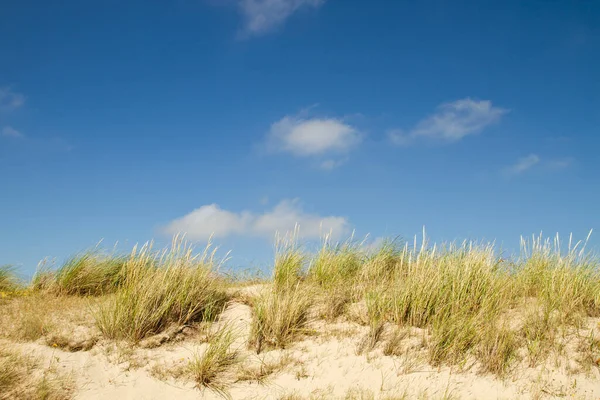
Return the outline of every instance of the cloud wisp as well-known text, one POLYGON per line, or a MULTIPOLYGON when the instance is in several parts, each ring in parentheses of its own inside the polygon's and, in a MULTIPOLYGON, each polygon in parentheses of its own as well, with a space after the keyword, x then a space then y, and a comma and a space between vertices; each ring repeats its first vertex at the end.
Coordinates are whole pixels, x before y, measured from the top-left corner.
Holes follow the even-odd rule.
POLYGON ((510 175, 519 175, 529 170, 535 166, 540 163, 541 159, 537 154, 531 154, 520 158, 513 164, 508 167, 504 170, 505 174, 510 175))
POLYGON ((230 236, 244 236, 272 238, 276 232, 283 234, 294 231, 295 227, 299 226, 299 237, 310 239, 318 238, 324 234, 331 232, 334 237, 339 237, 347 233, 349 229, 349 222, 345 217, 337 216, 322 216, 304 211, 298 199, 283 200, 271 210, 260 213, 248 211, 235 212, 222 209, 216 204, 204 205, 184 216, 173 221, 162 229, 163 233, 171 235, 184 232, 191 240, 207 240, 212 236, 216 238, 222 238, 230 236))
POLYGON ((12 138, 23 138, 24 136, 21 132, 17 130, 10 126, 6 126, 2 129, 1 134, 2 136, 12 138))
POLYGON ((284 24, 287 19, 291 17, 294 13, 303 8, 317 8, 324 4, 326 0, 238 0, 238 6, 245 20, 245 25, 241 36, 256 36, 263 35, 276 29, 284 24))
POLYGON ((5 112, 10 112, 15 110, 19 108, 24 104, 26 99, 24 95, 20 93, 17 93, 11 90, 10 87, 0 87, 0 111, 5 112))
POLYGON ((439 105, 435 113, 420 121, 413 129, 406 131, 396 129, 388 132, 388 137, 393 144, 406 146, 422 139, 445 143, 456 142, 470 135, 478 134, 487 127, 499 121, 509 110, 494 106, 490 100, 474 100, 470 98, 466 98, 439 105))

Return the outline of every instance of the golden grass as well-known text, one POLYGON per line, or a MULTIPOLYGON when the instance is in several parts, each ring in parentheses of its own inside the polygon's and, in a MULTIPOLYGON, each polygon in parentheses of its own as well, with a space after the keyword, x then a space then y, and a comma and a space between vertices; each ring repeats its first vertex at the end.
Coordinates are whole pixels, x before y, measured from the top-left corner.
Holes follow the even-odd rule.
POLYGON ((100 295, 114 292, 118 287, 122 278, 122 270, 125 263, 124 257, 103 254, 96 250, 77 255, 68 260, 53 274, 53 282, 49 285, 52 290, 59 294, 66 295, 100 295))
POLYGON ((21 287, 21 285, 15 274, 15 268, 9 265, 0 266, 0 297, 6 297, 12 294, 21 287))
POLYGON ((182 325, 198 321, 209 321, 215 319, 223 309, 228 297, 215 271, 218 265, 215 259, 215 251, 208 246, 201 255, 193 255, 193 248, 175 238, 171 250, 160 253, 153 252, 151 245, 146 245, 139 249, 135 248, 124 264, 122 282, 112 298, 97 308, 95 315, 97 326, 106 337, 114 339, 125 339, 136 343, 150 335, 158 333, 172 324, 182 325))
POLYGON ((237 349, 232 349, 235 339, 235 335, 233 331, 226 326, 211 335, 207 349, 201 354, 196 354, 193 359, 188 365, 188 369, 194 380, 199 387, 206 387, 220 393, 225 393, 225 383, 222 379, 221 375, 230 367, 240 361, 237 349))
MULTIPOLYGON (((160 252, 153 251, 151 244, 134 248, 129 257, 106 256, 98 252, 89 252, 72 258, 56 272, 40 270, 29 289, 19 289, 1 301, 0 336, 15 340, 32 341, 44 338, 46 344, 73 351, 89 349, 97 336, 91 335, 88 341, 74 341, 62 326, 96 329, 106 338, 126 341, 133 345, 170 327, 215 321, 232 295, 250 306, 252 315, 248 345, 259 353, 270 348, 286 348, 313 330, 315 318, 343 321, 352 319, 368 327, 367 333, 358 344, 357 353, 368 353, 381 347, 384 356, 407 360, 415 350, 410 344, 410 331, 419 328, 423 343, 415 352, 429 365, 476 365, 479 372, 505 377, 520 362, 531 368, 546 363, 551 354, 564 358, 568 341, 577 340, 575 357, 584 369, 596 368, 600 362, 600 342, 595 331, 587 330, 590 318, 600 316, 600 262, 585 250, 585 242, 565 244, 536 237, 523 242, 520 258, 502 259, 492 244, 470 243, 430 245, 424 237, 421 245, 389 241, 373 250, 351 240, 334 245, 327 236, 320 249, 313 256, 304 251, 294 235, 277 239, 273 272, 270 282, 252 277, 247 283, 236 276, 224 277, 218 274, 221 263, 210 245, 200 254, 176 236, 170 249, 160 252), (256 297, 249 292, 230 294, 240 287, 262 281, 267 287, 256 297), (575 336, 581 331, 590 336, 575 336)), ((188 368, 198 385, 222 390, 221 375, 237 360, 230 348, 234 340, 230 331, 223 331, 210 337, 207 351, 195 358, 188 368)), ((261 382, 277 367, 265 364, 256 368, 238 371, 238 379, 261 382)), ((0 269, 0 285, 6 292, 15 281, 11 269, 0 269)))
POLYGON ((249 345, 255 348, 258 354, 266 347, 284 348, 290 343, 308 330, 308 325, 310 320, 309 311, 311 304, 311 293, 298 283, 295 287, 282 291, 271 290, 264 293, 255 300, 252 310, 253 318, 252 317, 249 345))
POLYGON ((52 365, 40 371, 41 364, 40 360, 32 356, 23 354, 17 351, 4 348, 0 348, 0 399, 19 399, 42 400, 66 400, 72 398, 73 394, 73 384, 72 379, 68 376, 58 372, 52 365))
POLYGON ((273 273, 273 285, 275 290, 279 291, 288 289, 294 286, 304 278, 306 260, 306 256, 300 249, 297 243, 297 230, 285 236, 276 235, 275 252, 275 263, 273 273))
MULTIPOLYGON (((363 316, 356 315, 356 306, 349 318, 358 319, 369 326, 369 332, 359 345, 359 352, 375 347, 381 336, 382 324, 388 321, 397 325, 424 328, 430 332, 427 347, 429 362, 434 365, 447 364, 463 364, 469 358, 477 359, 482 372, 504 375, 518 359, 519 349, 525 348, 530 366, 544 361, 550 351, 561 353, 556 339, 559 327, 580 326, 589 318, 600 314, 600 273, 598 260, 585 252, 585 243, 569 244, 565 252, 557 237, 554 242, 535 238, 522 244, 522 256, 514 261, 504 259, 496 254, 494 246, 467 242, 456 244, 429 246, 424 237, 421 246, 400 245, 387 241, 374 251, 364 252, 346 242, 333 247, 326 238, 320 252, 315 255, 308 271, 308 283, 317 290, 315 298, 320 304, 319 317, 330 319, 345 313, 350 302, 365 303, 363 316), (504 320, 511 309, 524 317, 521 328, 511 329, 504 320), (533 297, 536 307, 533 313, 522 312, 533 297)), ((384 345, 384 353, 393 354, 401 351, 400 341, 393 338, 384 345)))
POLYGON ((72 339, 77 328, 88 331, 92 334, 94 324, 88 299, 71 296, 57 296, 46 293, 31 292, 13 298, 2 305, 2 311, 0 315, 0 337, 20 341, 35 341, 42 337, 49 335, 67 335, 72 339))

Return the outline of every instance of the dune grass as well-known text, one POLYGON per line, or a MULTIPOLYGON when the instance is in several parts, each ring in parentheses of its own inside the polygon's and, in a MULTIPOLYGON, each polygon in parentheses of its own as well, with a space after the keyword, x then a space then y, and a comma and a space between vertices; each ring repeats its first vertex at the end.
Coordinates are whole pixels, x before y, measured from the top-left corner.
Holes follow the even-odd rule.
MULTIPOLYGON (((519 358, 519 349, 524 348, 532 366, 544 360, 549 351, 558 346, 555 337, 560 326, 580 326, 587 318, 599 315, 600 277, 598 260, 585 252, 585 242, 571 243, 564 249, 558 238, 552 241, 536 237, 522 242, 522 255, 515 259, 506 259, 497 254, 494 245, 465 242, 430 246, 424 236, 421 245, 390 241, 384 241, 377 249, 369 251, 344 243, 332 246, 327 237, 321 249, 310 262, 305 286, 311 285, 323 311, 317 314, 327 319, 344 313, 345 305, 352 302, 364 303, 364 321, 370 327, 367 336, 361 339, 358 348, 362 351, 374 348, 382 335, 382 324, 423 328, 429 332, 427 343, 428 360, 432 365, 449 364, 463 364, 469 358, 476 360, 482 371, 503 376, 519 358), (523 326, 518 329, 509 328, 507 314, 515 309, 523 316, 523 326), (536 304, 535 312, 527 314, 525 305, 532 301, 536 304)), ((403 346, 396 340, 386 352, 391 353, 403 346)))
POLYGON ((124 257, 104 254, 96 250, 81 253, 75 256, 66 261, 54 274, 54 280, 51 288, 59 294, 66 295, 100 295, 114 292, 118 287, 122 278, 122 271, 126 261, 124 257))
MULTIPOLYGON (((327 235, 317 252, 311 255, 300 245, 296 233, 278 238, 272 276, 269 280, 252 278, 249 282, 263 284, 259 296, 247 295, 252 314, 248 345, 258 353, 273 348, 286 348, 313 330, 315 319, 357 321, 368 328, 357 344, 357 353, 367 354, 380 348, 384 356, 395 357, 405 356, 411 330, 419 331, 422 338, 419 357, 433 366, 452 365, 476 365, 479 372, 506 376, 519 361, 532 368, 546 362, 550 354, 562 354, 567 336, 581 331, 577 357, 585 368, 595 368, 600 358, 598 334, 587 326, 590 318, 600 316, 600 262, 585 250, 585 242, 562 244, 559 239, 545 240, 540 237, 523 240, 521 254, 515 258, 498 254, 494 245, 469 242, 436 245, 428 243, 424 236, 422 242, 385 241, 374 250, 352 240, 334 244, 327 235)), ((136 343, 171 326, 214 321, 220 314, 235 289, 248 283, 218 275, 222 260, 216 260, 215 249, 209 245, 199 254, 181 238, 176 237, 168 250, 154 251, 151 244, 135 247, 129 256, 113 256, 94 251, 76 255, 55 272, 41 270, 34 280, 30 292, 21 298, 12 299, 6 313, 16 316, 0 330, 0 335, 18 340, 36 340, 43 336, 49 337, 56 322, 48 318, 44 304, 69 304, 68 298, 92 302, 95 325, 104 337, 136 343), (56 297, 54 302, 46 301, 46 295, 56 297)), ((219 376, 234 360, 230 347, 233 342, 231 332, 223 331, 212 338, 207 351, 193 360, 190 371, 198 385, 219 388, 219 376)), ((13 271, 3 267, 0 271, 0 291, 13 290, 13 271)))
POLYGON ((172 324, 183 325, 194 322, 214 320, 222 310, 228 298, 215 271, 219 265, 215 257, 215 252, 209 244, 201 255, 194 255, 192 247, 176 238, 168 251, 154 252, 150 244, 135 249, 124 263, 122 282, 111 299, 98 307, 95 314, 97 326, 106 337, 114 339, 124 339, 136 342, 150 335, 158 333, 172 324))
POLYGON ((0 266, 0 296, 5 297, 13 293, 22 287, 16 275, 14 267, 9 265, 0 266))
POLYGON ((308 326, 310 319, 311 294, 308 290, 299 284, 284 291, 269 290, 262 294, 254 303, 249 345, 255 348, 259 354, 265 347, 284 348, 304 333, 308 332, 308 326))
POLYGON ((304 266, 306 255, 296 246, 296 235, 277 239, 275 262, 273 272, 273 285, 252 302, 252 321, 249 342, 249 346, 255 348, 258 354, 265 348, 273 347, 278 348, 284 348, 301 334, 306 332, 309 321, 309 311, 312 304, 312 294, 309 286, 304 284, 306 276, 304 266))
POLYGON ((353 243, 352 238, 345 242, 340 244, 332 244, 330 236, 325 235, 321 249, 312 262, 308 271, 308 275, 311 280, 320 286, 326 288, 338 287, 342 282, 347 283, 351 282, 355 279, 356 275, 361 269, 364 259, 364 252, 359 243, 353 243))
POLYGON ((202 354, 196 354, 187 367, 198 387, 206 387, 220 393, 225 394, 225 385, 221 375, 231 366, 235 364, 239 361, 239 354, 237 350, 232 348, 235 340, 235 334, 229 327, 224 326, 210 336, 207 349, 202 354))
POLYGON ((32 356, 2 347, 0 350, 0 399, 20 399, 43 400, 67 400, 73 398, 73 383, 71 378, 61 373, 51 366, 39 372, 40 362, 41 361, 32 356))
POLYGON ((297 283, 305 278, 305 270, 307 258, 299 247, 297 239, 297 230, 281 236, 277 233, 275 241, 275 262, 273 270, 273 286, 276 291, 283 291, 292 287, 296 286, 297 283))

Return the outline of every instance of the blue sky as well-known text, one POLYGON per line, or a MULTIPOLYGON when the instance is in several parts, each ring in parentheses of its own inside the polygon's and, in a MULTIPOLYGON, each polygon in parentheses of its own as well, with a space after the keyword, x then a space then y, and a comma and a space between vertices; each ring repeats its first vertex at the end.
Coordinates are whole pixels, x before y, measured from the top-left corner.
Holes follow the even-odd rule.
POLYGON ((186 231, 189 238, 202 243, 213 232, 216 244, 232 252, 231 265, 264 267, 271 258, 273 233, 300 224, 301 240, 309 242, 330 228, 339 239, 354 231, 357 237, 413 236, 425 226, 432 240, 474 239, 493 240, 511 251, 518 249, 519 236, 537 233, 584 236, 599 225, 600 165, 600 2, 494 1, 211 0, 60 2, 6 0, 0 14, 0 264, 14 264, 30 275, 39 260, 48 256, 60 260, 103 239, 107 248, 118 241, 123 248, 154 238, 159 246, 168 243, 171 233, 186 231))

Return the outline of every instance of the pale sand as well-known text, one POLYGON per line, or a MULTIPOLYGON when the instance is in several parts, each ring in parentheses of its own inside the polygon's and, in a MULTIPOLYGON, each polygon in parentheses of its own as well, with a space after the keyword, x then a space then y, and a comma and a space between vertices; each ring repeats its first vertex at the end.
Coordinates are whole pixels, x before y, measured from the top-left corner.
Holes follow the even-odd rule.
MULTIPOLYGON (((523 362, 503 381, 491 375, 478 374, 476 365, 461 373, 457 367, 434 368, 418 360, 420 330, 413 330, 413 337, 406 339, 405 354, 400 356, 384 356, 381 342, 372 352, 356 355, 357 344, 368 328, 349 322, 327 324, 319 322, 315 328, 319 333, 291 345, 288 349, 267 351, 258 356, 246 346, 251 314, 250 308, 244 304, 232 303, 217 324, 227 324, 237 332, 238 338, 235 345, 244 357, 243 365, 258 365, 262 361, 286 360, 285 367, 271 375, 264 383, 235 382, 238 366, 224 375, 230 397, 234 399, 277 399, 285 395, 296 394, 305 398, 344 398, 349 392, 367 400, 371 392, 375 398, 405 394, 410 398, 442 398, 449 394, 451 398, 472 399, 564 398, 600 399, 600 375, 598 367, 587 373, 568 373, 568 366, 574 362, 563 358, 559 366, 550 360, 545 367, 529 368, 523 362)), ((157 378, 153 372, 159 369, 175 371, 189 361, 195 353, 201 353, 208 345, 199 343, 198 337, 191 336, 183 340, 164 344, 154 349, 115 349, 115 344, 100 341, 92 350, 70 353, 39 343, 18 344, 10 343, 11 347, 42 358, 46 366, 52 364, 60 370, 73 375, 76 383, 75 399, 219 399, 224 398, 211 390, 195 388, 194 383, 182 378, 157 378)), ((247 289, 256 293, 258 288, 247 289)))

